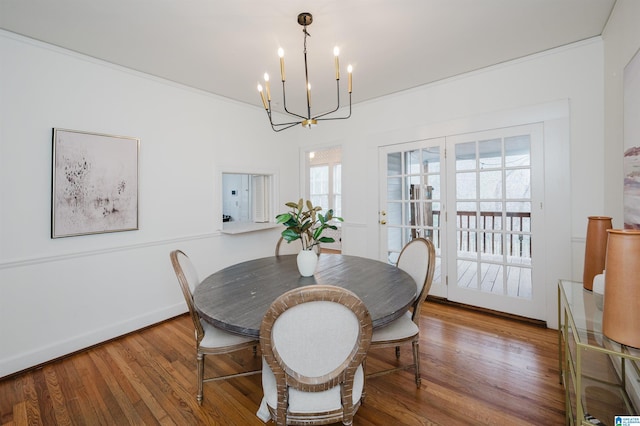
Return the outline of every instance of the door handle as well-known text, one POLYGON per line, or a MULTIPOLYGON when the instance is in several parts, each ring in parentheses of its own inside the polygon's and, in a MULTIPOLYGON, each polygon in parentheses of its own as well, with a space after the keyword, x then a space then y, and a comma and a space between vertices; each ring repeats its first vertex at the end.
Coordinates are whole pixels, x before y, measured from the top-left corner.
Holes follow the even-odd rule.
MULTIPOLYGON (((383 210, 379 212, 380 216, 384 218, 386 215, 386 211, 383 210)), ((385 219, 382 219, 378 222, 382 225, 386 225, 386 223, 387 223, 385 219)))

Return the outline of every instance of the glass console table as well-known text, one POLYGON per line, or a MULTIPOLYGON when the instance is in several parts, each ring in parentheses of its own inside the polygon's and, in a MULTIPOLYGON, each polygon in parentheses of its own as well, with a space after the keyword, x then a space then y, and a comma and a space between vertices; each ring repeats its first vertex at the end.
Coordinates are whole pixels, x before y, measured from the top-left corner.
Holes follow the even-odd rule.
POLYGON ((583 289, 582 283, 561 279, 558 284, 559 363, 560 371, 560 380, 565 389, 566 413, 566 425, 587 425, 591 426, 601 424, 615 426, 615 416, 637 416, 640 370, 640 350, 619 344, 603 335, 602 330, 602 312, 596 305, 596 296, 590 291, 583 289))

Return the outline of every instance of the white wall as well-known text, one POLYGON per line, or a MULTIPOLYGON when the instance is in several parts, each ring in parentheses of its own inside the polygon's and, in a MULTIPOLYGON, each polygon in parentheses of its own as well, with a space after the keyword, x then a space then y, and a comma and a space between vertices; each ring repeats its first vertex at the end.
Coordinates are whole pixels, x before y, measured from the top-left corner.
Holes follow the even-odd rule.
POLYGON ((169 252, 177 247, 186 250, 203 276, 227 265, 248 258, 271 255, 278 237, 277 230, 230 236, 217 232, 221 224, 221 203, 217 169, 223 164, 226 169, 266 170, 278 173, 281 193, 285 200, 299 196, 298 148, 282 150, 283 140, 272 133, 262 110, 138 73, 5 32, 0 33, 0 240, 0 377, 184 312, 186 307, 169 262, 169 252), (135 231, 55 239, 50 239, 51 141, 53 127, 140 137, 139 231, 135 231))
MULTIPOLYGON (((562 278, 581 279, 584 235, 588 216, 604 213, 604 165, 602 159, 604 153, 603 80, 603 42, 599 37, 411 90, 357 105, 354 109, 352 118, 344 122, 322 123, 311 138, 300 139, 302 150, 312 149, 316 146, 342 144, 344 205, 343 250, 351 254, 378 257, 377 191, 378 185, 377 151, 379 146, 491 128, 482 126, 523 124, 540 119, 534 111, 528 119, 526 110, 537 111, 542 106, 565 102, 569 115, 564 124, 556 120, 545 121, 546 179, 546 216, 547 245, 538 249, 547 256, 546 287, 546 319, 550 327, 556 327, 557 279, 562 278), (523 119, 521 123, 500 121, 501 116, 509 117, 514 110, 523 119), (577 237, 580 242, 571 245, 577 237)), ((354 94, 358 83, 354 80, 354 94)))

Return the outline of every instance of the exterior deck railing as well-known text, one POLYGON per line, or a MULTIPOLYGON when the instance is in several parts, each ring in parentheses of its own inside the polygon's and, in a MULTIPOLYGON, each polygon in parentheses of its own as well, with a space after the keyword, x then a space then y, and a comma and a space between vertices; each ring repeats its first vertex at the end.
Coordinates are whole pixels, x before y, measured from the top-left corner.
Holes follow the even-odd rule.
MULTIPOLYGON (((507 256, 527 258, 531 258, 531 212, 508 212, 503 216, 503 212, 489 211, 481 211, 478 216, 475 211, 458 211, 456 215, 457 241, 458 251, 477 252, 500 255, 506 252, 507 256), (503 243, 502 235, 506 237, 503 243)), ((441 224, 441 213, 437 210, 433 210, 427 215, 428 225, 441 224)), ((440 247, 440 234, 436 232, 426 236, 433 238, 436 247, 440 247)))

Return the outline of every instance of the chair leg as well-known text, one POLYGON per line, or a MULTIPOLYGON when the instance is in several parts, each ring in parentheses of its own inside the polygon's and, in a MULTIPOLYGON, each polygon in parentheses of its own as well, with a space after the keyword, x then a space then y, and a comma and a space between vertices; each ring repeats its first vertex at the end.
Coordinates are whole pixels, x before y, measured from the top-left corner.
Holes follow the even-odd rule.
POLYGON ((365 357, 362 364, 363 374, 363 387, 361 396, 360 400, 361 404, 364 404, 366 396, 367 375, 366 370, 366 357, 365 357))
POLYGON ((395 349, 395 354, 397 359, 401 358, 400 357, 400 346, 396 346, 395 349))
POLYGON ((198 384, 197 401, 200 406, 202 404, 203 396, 203 391, 204 369, 204 354, 198 353, 197 356, 197 376, 198 384))
POLYGON ((412 342, 413 350, 413 355, 415 371, 415 380, 417 388, 420 388, 421 384, 420 370, 419 353, 419 344, 418 340, 416 340, 412 342))

